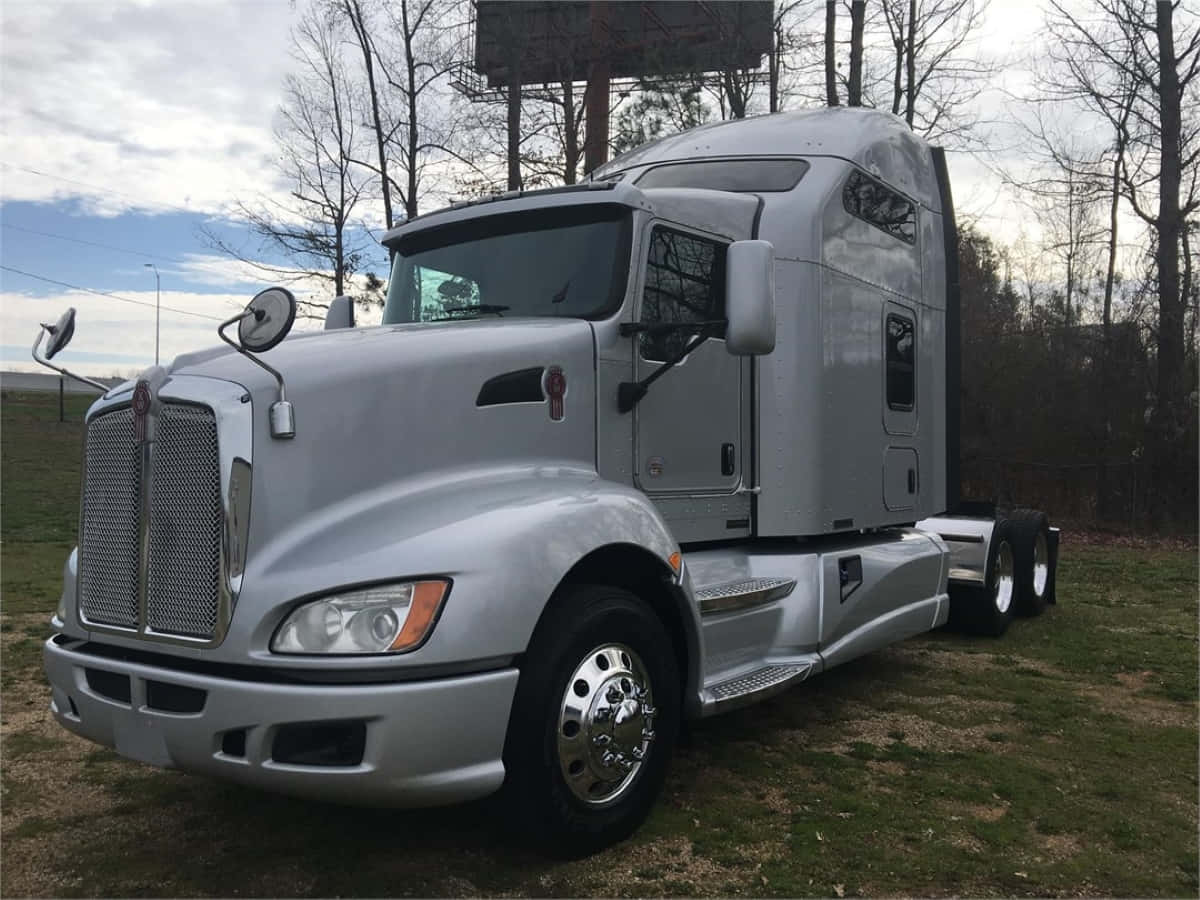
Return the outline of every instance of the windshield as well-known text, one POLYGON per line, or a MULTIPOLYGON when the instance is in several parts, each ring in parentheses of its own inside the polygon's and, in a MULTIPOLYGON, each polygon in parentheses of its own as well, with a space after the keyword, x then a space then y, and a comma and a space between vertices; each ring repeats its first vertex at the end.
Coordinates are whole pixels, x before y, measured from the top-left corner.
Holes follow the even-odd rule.
POLYGON ((420 232, 400 239, 394 259, 383 318, 383 324, 458 320, 486 316, 538 316, 595 318, 607 315, 619 308, 626 286, 630 253, 631 211, 625 207, 607 204, 556 208, 491 216, 420 232))

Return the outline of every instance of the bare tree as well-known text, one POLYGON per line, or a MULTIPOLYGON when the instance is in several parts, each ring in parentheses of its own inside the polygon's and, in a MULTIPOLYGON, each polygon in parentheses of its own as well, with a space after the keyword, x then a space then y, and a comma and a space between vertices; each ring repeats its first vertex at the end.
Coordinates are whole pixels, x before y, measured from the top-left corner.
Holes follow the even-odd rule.
POLYGON ((1200 30, 1194 15, 1185 15, 1176 30, 1179 3, 1157 2, 1151 10, 1146 0, 1096 0, 1087 19, 1060 0, 1052 0, 1049 24, 1056 56, 1064 72, 1059 94, 1063 99, 1078 102, 1110 125, 1121 151, 1114 160, 1124 200, 1149 229, 1154 258, 1154 277, 1157 287, 1157 338, 1155 402, 1152 418, 1155 468, 1160 494, 1165 488, 1189 414, 1185 386, 1184 297, 1180 266, 1181 243, 1188 230, 1187 222, 1200 206, 1200 127, 1196 77, 1200 69, 1200 30))
POLYGON ((851 24, 849 70, 847 97, 847 106, 863 106, 863 66, 865 14, 865 0, 851 0, 851 24))
POLYGON ((388 159, 387 144, 391 128, 386 122, 375 75, 375 60, 377 53, 372 35, 372 26, 365 17, 359 0, 341 0, 341 9, 352 28, 363 60, 376 154, 385 228, 390 229, 393 225, 393 218, 390 179, 388 173, 388 159))
MULTIPOLYGON (((366 256, 363 236, 352 226, 364 186, 353 160, 360 140, 354 128, 359 117, 352 86, 339 52, 341 37, 336 19, 320 8, 308 9, 293 29, 293 55, 298 65, 296 74, 287 76, 275 136, 279 149, 278 168, 289 189, 285 198, 266 195, 253 202, 239 201, 235 210, 261 242, 261 249, 290 260, 292 265, 274 265, 236 247, 209 230, 203 232, 211 245, 273 279, 290 283, 309 281, 328 284, 333 295, 345 294, 366 256)), ((328 304, 305 300, 301 313, 311 316, 328 304)), ((378 279, 368 275, 368 290, 378 290, 378 279)))
POLYGON ((830 108, 840 105, 837 89, 836 50, 836 16, 837 0, 826 0, 825 9, 824 52, 824 68, 826 103, 830 108))
POLYGON ((982 25, 986 0, 882 0, 882 18, 884 30, 880 35, 881 56, 885 55, 878 68, 892 72, 886 88, 890 94, 886 101, 882 95, 871 98, 874 104, 904 117, 909 126, 929 139, 939 142, 968 139, 975 122, 974 102, 995 70, 993 63, 973 52, 970 44, 982 25))

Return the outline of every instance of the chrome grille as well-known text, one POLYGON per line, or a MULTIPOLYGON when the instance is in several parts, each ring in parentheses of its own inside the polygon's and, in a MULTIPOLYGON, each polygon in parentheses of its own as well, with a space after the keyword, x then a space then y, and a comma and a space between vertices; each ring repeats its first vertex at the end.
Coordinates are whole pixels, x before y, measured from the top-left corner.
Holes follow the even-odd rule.
POLYGON ((89 622, 136 629, 138 622, 138 577, 141 481, 141 452, 135 441, 132 409, 124 408, 98 416, 88 427, 85 448, 85 477, 82 504, 79 601, 82 614, 89 622))
POLYGON ((222 513, 217 428, 213 412, 206 407, 165 402, 158 417, 151 489, 146 624, 153 632, 204 638, 212 637, 217 629, 220 589, 219 583, 222 513))

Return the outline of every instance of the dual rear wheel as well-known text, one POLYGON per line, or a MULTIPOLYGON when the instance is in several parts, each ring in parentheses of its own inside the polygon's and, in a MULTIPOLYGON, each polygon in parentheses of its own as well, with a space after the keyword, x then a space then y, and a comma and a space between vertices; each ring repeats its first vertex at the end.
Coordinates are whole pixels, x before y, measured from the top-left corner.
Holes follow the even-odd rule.
POLYGON ((952 616, 971 631, 998 637, 1006 631, 1015 615, 1038 616, 1054 598, 1054 573, 1050 553, 1049 528, 1046 513, 1030 509, 1016 509, 1008 517, 996 519, 985 567, 985 585, 981 588, 954 592, 952 616))

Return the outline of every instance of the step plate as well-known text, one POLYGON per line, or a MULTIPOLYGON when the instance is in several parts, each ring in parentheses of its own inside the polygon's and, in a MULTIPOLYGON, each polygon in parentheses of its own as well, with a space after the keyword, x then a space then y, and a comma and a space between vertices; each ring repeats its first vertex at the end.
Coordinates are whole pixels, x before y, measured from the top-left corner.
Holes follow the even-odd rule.
POLYGON ((796 583, 795 579, 775 577, 762 577, 726 584, 706 587, 696 591, 695 596, 702 615, 727 612, 763 605, 787 596, 794 590, 796 583))
POLYGON ((713 686, 710 690, 715 700, 720 701, 754 693, 769 689, 805 672, 812 667, 805 665, 774 665, 762 668, 748 674, 713 686))

